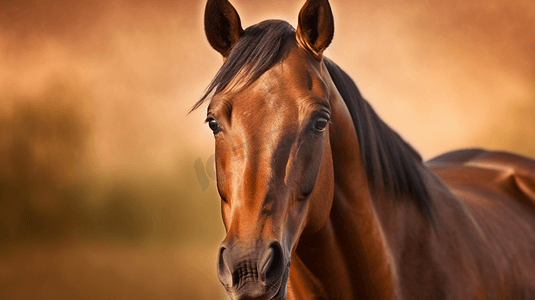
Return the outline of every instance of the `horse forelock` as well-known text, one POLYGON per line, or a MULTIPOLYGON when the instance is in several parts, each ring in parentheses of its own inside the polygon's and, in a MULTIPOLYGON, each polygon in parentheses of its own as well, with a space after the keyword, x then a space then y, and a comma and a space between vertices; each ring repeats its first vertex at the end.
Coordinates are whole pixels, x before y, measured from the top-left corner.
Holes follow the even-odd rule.
POLYGON ((287 54, 288 48, 284 46, 290 41, 295 39, 295 30, 290 24, 285 21, 279 20, 267 20, 247 28, 238 41, 231 50, 227 58, 220 69, 207 88, 199 101, 193 106, 192 111, 198 108, 212 96, 218 94, 224 90, 238 86, 245 87, 252 83, 268 70, 278 63, 282 61, 287 54))

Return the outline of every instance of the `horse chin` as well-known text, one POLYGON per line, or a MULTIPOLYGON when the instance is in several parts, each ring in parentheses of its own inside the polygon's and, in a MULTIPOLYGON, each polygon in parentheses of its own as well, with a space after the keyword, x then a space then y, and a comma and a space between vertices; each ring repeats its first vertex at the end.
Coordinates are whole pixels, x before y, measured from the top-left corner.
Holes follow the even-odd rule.
POLYGON ((289 277, 290 264, 288 264, 284 273, 268 290, 264 291, 264 286, 260 285, 255 282, 249 282, 244 285, 235 291, 228 291, 229 296, 233 300, 282 300, 286 299, 287 295, 287 285, 289 277))

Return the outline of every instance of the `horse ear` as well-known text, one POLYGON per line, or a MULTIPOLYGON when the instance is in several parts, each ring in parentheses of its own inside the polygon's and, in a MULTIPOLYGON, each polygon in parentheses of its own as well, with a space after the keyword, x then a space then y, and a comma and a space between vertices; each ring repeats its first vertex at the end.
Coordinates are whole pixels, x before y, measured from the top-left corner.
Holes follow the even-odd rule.
POLYGON ((208 40, 211 46, 225 57, 227 56, 230 50, 235 44, 243 33, 243 31, 238 13, 228 0, 209 0, 206 5, 205 11, 204 22, 205 32, 208 40))
POLYGON ((296 36, 299 42, 308 49, 312 51, 316 56, 321 57, 324 50, 328 47, 332 40, 334 33, 334 22, 332 12, 328 0, 307 0, 299 14, 298 23, 298 27, 296 32, 296 36))

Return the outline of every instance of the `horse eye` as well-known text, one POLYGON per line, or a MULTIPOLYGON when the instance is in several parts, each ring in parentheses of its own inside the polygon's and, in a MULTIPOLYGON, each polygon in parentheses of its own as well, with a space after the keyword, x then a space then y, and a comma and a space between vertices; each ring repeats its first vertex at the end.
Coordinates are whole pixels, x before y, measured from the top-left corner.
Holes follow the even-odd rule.
POLYGON ((209 118, 208 121, 207 119, 208 125, 215 135, 221 131, 221 128, 218 122, 213 118, 209 118))
POLYGON ((319 133, 323 132, 327 126, 329 120, 325 118, 319 118, 316 122, 314 126, 315 131, 317 131, 319 133))

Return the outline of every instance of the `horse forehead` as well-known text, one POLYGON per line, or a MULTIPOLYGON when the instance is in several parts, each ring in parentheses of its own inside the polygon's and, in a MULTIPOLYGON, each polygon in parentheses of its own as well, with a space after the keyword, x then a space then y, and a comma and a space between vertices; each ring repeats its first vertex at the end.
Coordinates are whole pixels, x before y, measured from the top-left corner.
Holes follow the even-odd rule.
POLYGON ((300 92, 304 94, 323 94, 326 90, 320 75, 318 62, 311 59, 311 56, 302 49, 298 47, 294 47, 289 53, 289 55, 279 64, 275 66, 266 73, 266 76, 270 76, 276 78, 277 85, 285 90, 289 90, 293 92, 300 92))
POLYGON ((266 114, 273 113, 280 115, 286 113, 295 118, 301 107, 310 105, 311 99, 325 97, 326 93, 326 87, 315 68, 305 59, 301 56, 297 55, 290 55, 287 59, 268 70, 254 83, 247 88, 233 101, 235 106, 238 110, 243 109, 243 113, 254 112, 258 112, 266 114))
POLYGON ((256 82, 233 99, 232 122, 236 125, 235 129, 239 131, 241 135, 246 135, 258 142, 265 141, 276 144, 295 134, 298 130, 299 125, 299 121, 302 117, 302 113, 306 104, 301 99, 300 93, 296 92, 294 87, 288 87, 289 84, 277 76, 277 72, 270 72, 268 71, 256 82))
POLYGON ((297 126, 301 108, 298 102, 289 99, 275 87, 264 86, 259 89, 244 94, 236 98, 233 104, 233 114, 232 118, 238 128, 243 128, 245 132, 241 133, 249 133, 253 136, 265 136, 269 133, 269 140, 273 140, 278 134, 282 130, 290 130, 297 126))

